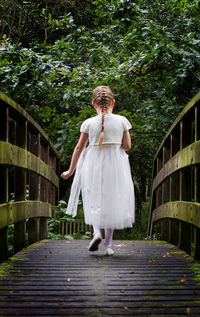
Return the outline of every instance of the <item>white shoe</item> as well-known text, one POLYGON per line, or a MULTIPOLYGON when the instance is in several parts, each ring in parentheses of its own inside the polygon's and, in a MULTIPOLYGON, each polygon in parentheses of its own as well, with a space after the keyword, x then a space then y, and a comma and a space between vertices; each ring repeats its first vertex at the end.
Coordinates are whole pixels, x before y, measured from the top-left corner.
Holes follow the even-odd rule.
POLYGON ((98 250, 98 246, 101 242, 102 240, 102 236, 100 234, 96 234, 90 243, 88 249, 90 251, 96 251, 98 250))
POLYGON ((114 253, 113 249, 112 249, 108 247, 106 249, 106 255, 110 255, 109 256, 114 254, 114 253))

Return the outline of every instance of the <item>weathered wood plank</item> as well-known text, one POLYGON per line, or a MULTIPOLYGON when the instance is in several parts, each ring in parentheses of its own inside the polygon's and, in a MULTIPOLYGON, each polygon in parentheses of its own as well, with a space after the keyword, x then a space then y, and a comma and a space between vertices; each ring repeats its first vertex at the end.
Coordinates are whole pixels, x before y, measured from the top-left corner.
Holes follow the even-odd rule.
MULTIPOLYGON (((117 309, 114 315, 120 316, 122 317, 127 315, 132 316, 161 316, 159 317, 166 316, 176 317, 179 316, 186 316, 190 315, 199 316, 198 312, 198 307, 193 309, 192 310, 192 314, 188 313, 191 309, 187 307, 187 311, 181 307, 175 309, 168 307, 168 314, 163 313, 163 308, 151 308, 151 314, 148 313, 148 309, 135 307, 136 308, 122 307, 117 309)), ((82 307, 75 309, 71 309, 67 308, 60 306, 62 307, 46 309, 47 312, 45 316, 52 316, 57 317, 61 316, 102 316, 106 317, 112 315, 113 309, 109 307, 105 308, 96 308, 90 307, 90 314, 88 315, 88 309, 85 309, 82 307), (80 309, 82 314, 80 315, 80 309)), ((16 315, 16 309, 3 309, 2 312, 5 316, 27 316, 27 310, 20 309, 16 315)), ((41 309, 37 309, 31 308, 31 315, 37 316, 41 316, 41 309)))
POLYGON ((200 265, 189 260, 184 252, 167 243, 148 241, 114 241, 114 247, 115 253, 113 257, 104 256, 103 245, 98 252, 89 253, 87 249, 88 241, 63 241, 45 240, 34 244, 25 249, 10 260, 5 262, 0 268, 0 316, 52 316, 108 316, 112 315, 123 316, 127 315, 132 316, 184 316, 191 315, 200 316, 200 280, 196 279, 200 273, 200 265))

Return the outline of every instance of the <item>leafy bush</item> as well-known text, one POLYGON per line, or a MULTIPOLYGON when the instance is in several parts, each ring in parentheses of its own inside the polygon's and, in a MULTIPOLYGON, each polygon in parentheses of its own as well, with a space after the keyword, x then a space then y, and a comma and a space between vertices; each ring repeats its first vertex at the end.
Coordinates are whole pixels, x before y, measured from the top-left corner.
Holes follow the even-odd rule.
POLYGON ((14 254, 14 224, 12 224, 8 226, 8 255, 11 256, 14 254))
POLYGON ((74 238, 70 235, 64 235, 60 234, 60 229, 62 220, 63 221, 69 222, 72 221, 73 223, 74 219, 72 217, 65 214, 66 210, 66 203, 64 200, 60 200, 54 209, 55 216, 54 217, 49 219, 48 222, 48 238, 53 239, 66 239, 70 240, 74 238))
MULTIPOLYGON (((6 93, 27 110, 40 124, 55 144, 61 156, 61 171, 69 165, 73 149, 79 137, 79 129, 82 121, 96 114, 91 106, 91 98, 92 90, 98 85, 106 84, 112 88, 116 99, 115 112, 123 114, 129 118, 133 127, 131 134, 132 140, 132 148, 129 153, 133 174, 139 184, 141 194, 150 183, 153 157, 162 138, 180 111, 195 93, 199 91, 200 69, 200 34, 199 27, 200 13, 198 0, 162 0, 158 1, 146 0, 99 0, 71 1, 67 0, 49 1, 20 1, 8 0, 0 3, 1 14, 0 39, 0 90, 6 93)), ((57 231, 60 219, 57 217, 49 222, 51 235, 57 231)), ((71 180, 61 183, 62 198, 65 192, 70 188, 71 180)), ((144 232, 144 227, 137 216, 134 228, 136 234, 138 227, 144 232)))
MULTIPOLYGON (((67 234, 61 234, 61 224, 63 221, 66 222, 73 222, 76 220, 69 215, 66 215, 66 209, 67 205, 66 201, 62 200, 59 200, 57 205, 56 205, 54 209, 55 213, 54 217, 49 219, 48 222, 48 238, 51 239, 57 239, 55 240, 64 239, 68 240, 79 239, 89 239, 91 236, 91 232, 79 233, 73 233, 73 235, 67 234)), ((82 207, 80 207, 76 218, 80 218, 84 216, 82 207)), ((81 200, 78 205, 82 206, 81 200)))

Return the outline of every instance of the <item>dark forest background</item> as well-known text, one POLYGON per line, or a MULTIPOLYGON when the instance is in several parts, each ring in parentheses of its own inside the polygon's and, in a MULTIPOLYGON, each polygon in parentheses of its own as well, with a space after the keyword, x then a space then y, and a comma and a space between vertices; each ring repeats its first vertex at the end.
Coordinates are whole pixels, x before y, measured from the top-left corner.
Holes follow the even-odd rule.
MULTIPOLYGON (((98 85, 109 85, 113 91, 116 99, 115 113, 122 114, 128 118, 132 124, 133 128, 131 132, 132 142, 132 148, 129 153, 130 161, 137 192, 138 210, 150 192, 152 161, 160 142, 173 121, 186 104, 199 90, 200 68, 200 6, 198 0, 137 0, 133 1, 125 0, 75 0, 46 0, 40 1, 0 0, 0 90, 6 93, 29 112, 51 138, 60 154, 61 160, 61 171, 68 167, 73 149, 79 137, 79 129, 82 121, 96 113, 91 105, 91 98, 92 90, 98 85)), ((68 194, 71 179, 65 183, 61 181, 61 198, 66 197, 66 187, 68 194)))

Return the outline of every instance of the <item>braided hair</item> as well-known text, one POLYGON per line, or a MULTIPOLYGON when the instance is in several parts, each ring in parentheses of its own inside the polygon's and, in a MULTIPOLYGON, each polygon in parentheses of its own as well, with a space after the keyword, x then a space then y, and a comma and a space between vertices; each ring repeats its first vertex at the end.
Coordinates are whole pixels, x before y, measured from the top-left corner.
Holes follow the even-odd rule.
POLYGON ((102 117, 101 126, 101 132, 99 140, 99 147, 102 147, 102 145, 104 137, 104 117, 107 110, 111 103, 114 98, 113 94, 111 90, 108 86, 97 86, 93 91, 93 101, 97 106, 101 108, 102 117))

